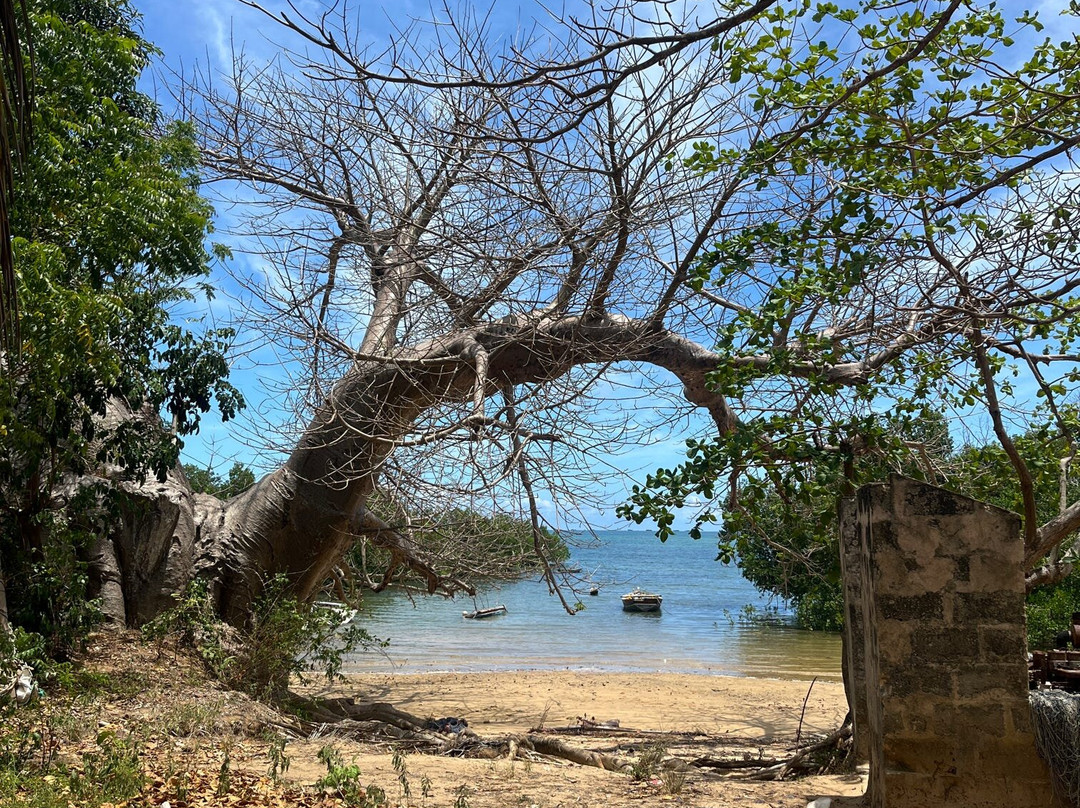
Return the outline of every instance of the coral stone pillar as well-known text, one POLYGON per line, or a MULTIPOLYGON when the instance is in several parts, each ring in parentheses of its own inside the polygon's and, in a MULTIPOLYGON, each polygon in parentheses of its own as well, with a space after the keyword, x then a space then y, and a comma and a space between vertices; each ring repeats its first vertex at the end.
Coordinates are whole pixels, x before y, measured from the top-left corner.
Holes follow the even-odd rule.
MULTIPOLYGON (((1019 517, 1014 514, 918 481, 893 476, 886 485, 866 486, 858 491, 854 526, 858 539, 866 710, 864 743, 872 766, 867 800, 871 806, 971 807, 1014 805, 1057 806, 1047 768, 1035 750, 1028 697, 1025 634, 1025 590, 1019 517)), ((845 573, 855 554, 847 553, 845 573)))

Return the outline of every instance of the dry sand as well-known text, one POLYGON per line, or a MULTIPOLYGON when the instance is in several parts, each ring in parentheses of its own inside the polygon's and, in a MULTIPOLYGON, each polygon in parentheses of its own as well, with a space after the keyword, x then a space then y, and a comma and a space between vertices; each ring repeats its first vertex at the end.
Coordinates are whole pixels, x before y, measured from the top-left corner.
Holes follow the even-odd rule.
MULTIPOLYGON (((686 760, 701 757, 789 756, 801 727, 802 738, 825 735, 840 726, 846 711, 842 685, 834 682, 806 682, 699 675, 529 671, 525 672, 359 675, 333 689, 362 701, 388 702, 415 715, 438 718, 452 716, 467 719, 470 728, 485 739, 573 725, 583 716, 599 721, 618 720, 621 730, 640 730, 642 734, 558 736, 565 741, 623 758, 633 758, 660 733, 684 733, 664 738, 669 754, 686 760)), ((802 808, 808 800, 821 795, 858 795, 865 787, 858 775, 834 775, 787 782, 759 783, 706 773, 691 773, 677 793, 660 778, 637 783, 625 774, 558 762, 466 759, 413 754, 406 759, 415 804, 464 808, 601 806, 608 808, 648 805, 739 806, 802 808), (419 783, 430 780, 430 795, 422 802, 419 783)), ((393 794, 396 776, 386 750, 367 746, 348 750, 366 776, 393 794)), ((315 756, 297 743, 290 775, 301 780, 318 775, 298 762, 315 756)))

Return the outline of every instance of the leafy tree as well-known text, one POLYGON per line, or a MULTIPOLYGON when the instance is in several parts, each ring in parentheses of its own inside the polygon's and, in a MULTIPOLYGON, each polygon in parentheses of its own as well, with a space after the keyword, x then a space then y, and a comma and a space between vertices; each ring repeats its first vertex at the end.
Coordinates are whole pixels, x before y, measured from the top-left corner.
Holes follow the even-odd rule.
POLYGON ((86 602, 84 553, 93 535, 108 528, 108 487, 85 483, 110 476, 140 480, 152 473, 161 478, 176 462, 181 435, 192 433, 214 398, 226 419, 243 404, 239 393, 227 383, 225 353, 233 333, 226 328, 198 333, 171 321, 170 309, 203 288, 212 257, 202 245, 210 229, 211 207, 199 196, 198 155, 188 126, 163 120, 154 102, 136 90, 137 79, 155 51, 137 32, 138 17, 126 0, 30 0, 24 4, 34 44, 32 125, 36 134, 15 187, 11 215, 21 311, 21 351, 5 353, 0 399, 0 551, 12 621, 51 636, 53 653, 63 653, 92 614, 86 602), (170 414, 172 433, 161 428, 160 410, 170 414))
POLYGON ((210 494, 223 499, 229 499, 245 491, 255 483, 255 476, 252 470, 239 462, 234 462, 224 479, 215 473, 212 468, 203 469, 191 464, 183 464, 184 471, 192 491, 198 493, 210 494))
POLYGON ((728 504, 719 538, 719 560, 737 565, 744 577, 762 591, 781 597, 793 603, 797 623, 807 629, 840 630, 843 619, 843 595, 838 544, 837 500, 861 483, 879 480, 892 471, 932 480, 950 465, 953 450, 946 420, 939 413, 927 412, 925 418, 892 420, 884 417, 875 429, 876 445, 847 466, 836 453, 822 453, 808 462, 775 464, 760 475, 745 480, 728 504))
MULTIPOLYGON (((876 452, 866 452, 846 471, 828 454, 813 464, 786 464, 772 469, 760 479, 743 484, 725 517, 720 536, 720 559, 737 564, 745 577, 761 590, 792 601, 798 623, 805 628, 836 630, 842 626, 842 600, 838 548, 837 500, 858 484, 880 480, 894 471, 941 484, 961 493, 1015 511, 1022 507, 1022 496, 1008 457, 999 445, 965 446, 954 452, 944 418, 936 413, 922 420, 900 424, 886 424, 876 452)), ((1057 514, 1060 508, 1061 458, 1069 456, 1070 447, 1047 423, 1012 439, 1032 475, 1040 519, 1044 524, 1057 514)), ((1056 621, 1059 631, 1080 602, 1067 600, 1076 585, 1072 575, 1062 583, 1028 596, 1031 619, 1030 642, 1035 647, 1053 638, 1049 627, 1056 621)), ((1066 503, 1080 497, 1080 481, 1070 475, 1065 495, 1066 503)))
POLYGON ((717 352, 728 357, 709 377, 710 389, 744 405, 744 417, 714 440, 690 441, 688 462, 651 477, 623 513, 637 520, 655 518, 662 534, 671 528, 669 510, 700 494, 730 518, 746 490, 786 475, 801 483, 839 468, 850 485, 858 484, 860 460, 879 452, 886 423, 932 412, 951 413, 950 430, 977 420, 992 428, 1013 482, 1005 486, 1000 465, 995 479, 1024 519, 1025 568, 1029 570, 1080 525, 1080 503, 1075 501, 1059 519, 1041 492, 1043 455, 1026 455, 1009 426, 1051 422, 1050 432, 1071 449, 1078 429, 1077 413, 1064 405, 1079 378, 1071 365, 1080 331, 1072 278, 1080 256, 1073 190, 1052 162, 1076 143, 1079 41, 1039 39, 1042 23, 1028 11, 1011 20, 996 6, 960 12, 961 4, 888 4, 869 1, 856 6, 775 4, 762 16, 770 22, 724 44, 733 81, 746 84, 761 114, 782 110, 790 125, 749 145, 700 143, 686 163, 706 172, 739 172, 772 202, 773 217, 717 233, 689 282, 728 309, 717 321, 717 352), (1019 396, 1017 377, 1038 394, 1028 402, 1019 396), (810 39, 814 24, 829 38, 810 39), (998 71, 1004 58, 1017 67, 998 71))

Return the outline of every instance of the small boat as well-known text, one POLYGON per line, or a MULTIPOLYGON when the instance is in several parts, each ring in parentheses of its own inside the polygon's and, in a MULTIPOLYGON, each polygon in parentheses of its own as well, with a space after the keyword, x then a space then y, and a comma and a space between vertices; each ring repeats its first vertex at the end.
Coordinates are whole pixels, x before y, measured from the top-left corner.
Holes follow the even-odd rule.
POLYGON ((507 610, 504 604, 490 608, 480 609, 470 612, 463 612, 463 618, 468 619, 481 619, 506 614, 507 610))
POLYGON ((652 612, 661 610, 662 596, 658 594, 644 591, 636 587, 633 591, 622 596, 621 598, 623 610, 633 612, 652 612))
POLYGON ((340 628, 350 623, 357 614, 358 610, 342 603, 331 601, 315 601, 312 605, 318 609, 331 613, 339 622, 338 627, 340 628))

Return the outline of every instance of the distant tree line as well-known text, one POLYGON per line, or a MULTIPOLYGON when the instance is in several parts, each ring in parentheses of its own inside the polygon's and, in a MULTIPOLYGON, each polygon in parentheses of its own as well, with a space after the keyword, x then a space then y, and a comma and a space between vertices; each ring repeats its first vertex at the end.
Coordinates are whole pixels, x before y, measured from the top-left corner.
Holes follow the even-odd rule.
MULTIPOLYGON (((944 418, 930 410, 915 420, 884 419, 874 438, 875 447, 850 468, 818 458, 813 462, 774 471, 742 486, 725 518, 719 539, 719 559, 737 565, 744 577, 761 591, 791 602, 799 626, 817 630, 839 630, 843 623, 843 596, 838 545, 837 498, 858 484, 883 480, 892 470, 935 483, 1014 512, 1022 510, 1022 495, 1011 465, 1000 444, 968 445, 955 449, 944 418)), ((1080 466, 1063 476, 1062 460, 1072 457, 1069 445, 1049 423, 1012 438, 1032 474, 1040 522, 1050 521, 1059 511, 1064 479, 1066 503, 1080 497, 1080 466)), ((1033 647, 1049 647, 1056 633, 1067 626, 1072 613, 1080 608, 1080 576, 1071 575, 1048 586, 1036 588, 1028 595, 1029 644, 1033 647)))

